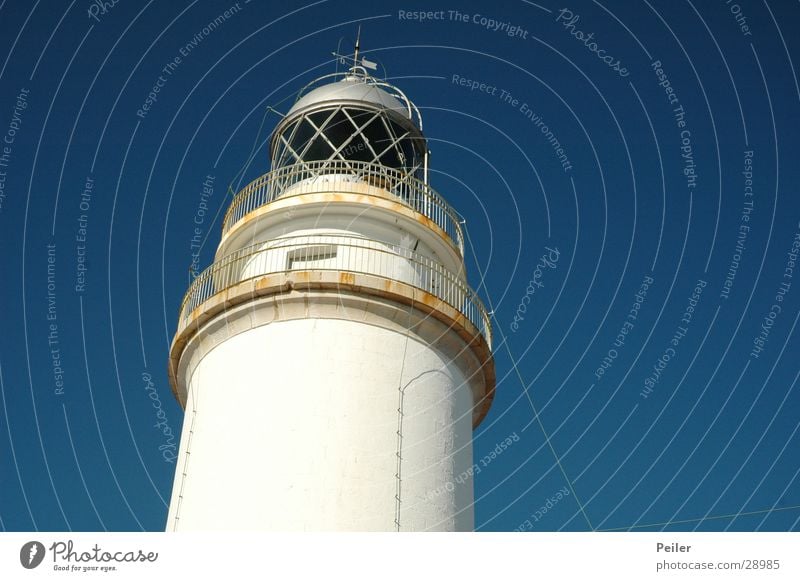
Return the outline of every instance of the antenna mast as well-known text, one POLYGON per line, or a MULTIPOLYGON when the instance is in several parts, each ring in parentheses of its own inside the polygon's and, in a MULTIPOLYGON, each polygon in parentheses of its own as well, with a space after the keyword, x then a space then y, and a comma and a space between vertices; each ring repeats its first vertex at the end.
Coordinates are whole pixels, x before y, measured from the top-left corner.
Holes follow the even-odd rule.
POLYGON ((360 69, 362 74, 369 76, 369 74, 365 69, 373 70, 373 71, 377 70, 377 63, 370 61, 365 58, 360 58, 360 38, 361 26, 359 26, 355 43, 353 57, 340 54, 337 48, 337 52, 332 53, 337 59, 337 71, 338 69, 338 61, 345 65, 351 62, 351 64, 348 70, 352 74, 358 75, 359 71, 356 69, 360 69))
POLYGON ((357 66, 359 61, 358 60, 360 49, 360 35, 361 27, 359 24, 355 45, 353 61, 354 59, 354 65, 357 66))

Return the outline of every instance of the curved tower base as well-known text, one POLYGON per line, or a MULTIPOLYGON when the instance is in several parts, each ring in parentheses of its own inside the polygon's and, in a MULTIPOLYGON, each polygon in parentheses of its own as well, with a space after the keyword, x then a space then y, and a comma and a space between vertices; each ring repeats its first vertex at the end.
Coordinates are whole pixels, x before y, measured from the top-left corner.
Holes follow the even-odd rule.
POLYGON ((484 379, 478 356, 448 325, 416 308, 377 296, 350 293, 341 287, 333 291, 293 291, 267 296, 220 313, 189 340, 182 352, 179 373, 184 374, 186 414, 167 530, 204 530, 469 531, 473 529, 472 446, 473 409, 483 396, 484 379))

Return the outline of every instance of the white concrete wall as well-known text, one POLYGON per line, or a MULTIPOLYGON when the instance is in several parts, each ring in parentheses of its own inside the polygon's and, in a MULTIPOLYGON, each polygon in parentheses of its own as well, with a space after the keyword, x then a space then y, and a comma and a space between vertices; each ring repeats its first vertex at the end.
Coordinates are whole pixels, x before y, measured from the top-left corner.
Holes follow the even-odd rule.
POLYGON ((395 531, 399 385, 404 385, 400 530, 472 530, 472 392, 452 359, 397 329, 346 319, 303 318, 272 322, 229 337, 202 357, 189 377, 189 394, 167 530, 336 530, 395 531))
POLYGON ((296 206, 268 213, 241 225, 231 232, 218 249, 217 260, 240 249, 281 237, 300 236, 313 233, 322 234, 334 232, 376 240, 389 245, 405 247, 442 265, 462 280, 466 280, 463 259, 444 239, 430 229, 414 220, 399 215, 384 209, 372 208, 363 204, 352 204, 337 202, 330 202, 296 206))
MULTIPOLYGON (((410 259, 415 254, 408 249, 378 241, 354 237, 350 233, 332 230, 321 230, 298 234, 286 240, 274 239, 261 245, 262 250, 230 268, 237 269, 237 280, 245 280, 259 275, 280 272, 286 270, 303 270, 322 269, 361 272, 399 281, 428 290, 432 276, 430 267, 410 259), (290 257, 295 258, 290 267, 290 257), (313 260, 315 256, 321 257, 313 260)), ((231 284, 220 271, 220 289, 231 284)))

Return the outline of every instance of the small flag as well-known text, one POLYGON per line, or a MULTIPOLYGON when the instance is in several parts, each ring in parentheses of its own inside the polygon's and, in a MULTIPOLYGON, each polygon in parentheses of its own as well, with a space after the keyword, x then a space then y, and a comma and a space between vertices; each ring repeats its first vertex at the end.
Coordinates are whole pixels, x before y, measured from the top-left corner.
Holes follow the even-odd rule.
POLYGON ((370 61, 365 58, 362 58, 362 65, 366 68, 373 70, 377 70, 377 63, 370 61))

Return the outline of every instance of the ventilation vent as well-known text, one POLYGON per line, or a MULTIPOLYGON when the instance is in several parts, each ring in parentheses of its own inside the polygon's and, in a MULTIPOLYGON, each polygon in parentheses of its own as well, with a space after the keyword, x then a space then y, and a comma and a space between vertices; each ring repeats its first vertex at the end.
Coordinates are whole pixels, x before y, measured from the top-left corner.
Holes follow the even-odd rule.
POLYGON ((337 254, 337 246, 333 245, 310 245, 291 250, 287 254, 287 270, 301 270, 319 268, 332 265, 332 260, 336 258, 337 254))

